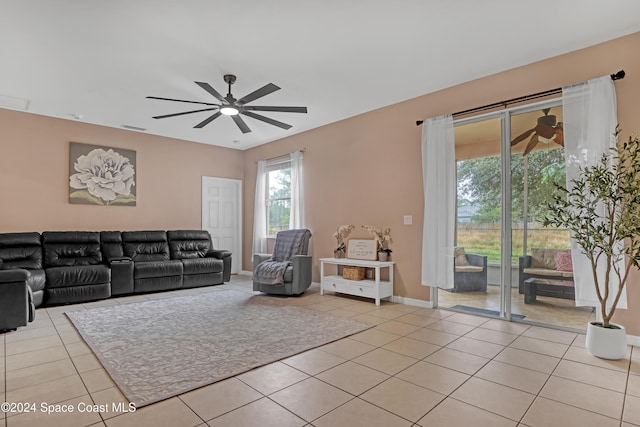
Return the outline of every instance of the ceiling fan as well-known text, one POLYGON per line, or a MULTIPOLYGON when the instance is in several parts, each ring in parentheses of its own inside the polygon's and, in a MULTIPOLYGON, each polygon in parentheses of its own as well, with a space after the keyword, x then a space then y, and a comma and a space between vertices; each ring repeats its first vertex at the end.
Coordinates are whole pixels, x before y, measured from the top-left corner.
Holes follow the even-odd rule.
POLYGON ((244 115, 284 129, 291 129, 291 125, 254 113, 254 111, 288 112, 295 113, 307 113, 307 107, 267 106, 248 106, 247 104, 259 98, 263 97, 280 89, 281 88, 272 83, 270 83, 239 99, 234 98, 231 92, 231 85, 237 80, 235 75, 228 74, 223 77, 228 86, 228 94, 224 97, 209 84, 204 82, 194 82, 199 86, 220 101, 220 104, 160 97, 148 96, 147 99, 154 99, 189 103, 209 106, 211 107, 201 109, 158 116, 152 117, 155 119, 161 119, 183 115, 207 111, 216 111, 213 114, 193 127, 196 128, 202 128, 216 119, 221 115, 230 116, 243 133, 248 133, 252 131, 239 115, 244 115))

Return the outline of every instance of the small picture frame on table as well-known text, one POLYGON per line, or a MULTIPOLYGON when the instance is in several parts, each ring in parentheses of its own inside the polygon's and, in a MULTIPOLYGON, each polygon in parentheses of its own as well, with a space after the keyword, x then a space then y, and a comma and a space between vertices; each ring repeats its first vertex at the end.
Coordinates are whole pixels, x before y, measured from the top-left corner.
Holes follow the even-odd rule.
POLYGON ((351 239, 348 241, 347 252, 347 258, 354 259, 366 260, 370 260, 375 261, 377 258, 377 252, 376 241, 373 239, 351 239))

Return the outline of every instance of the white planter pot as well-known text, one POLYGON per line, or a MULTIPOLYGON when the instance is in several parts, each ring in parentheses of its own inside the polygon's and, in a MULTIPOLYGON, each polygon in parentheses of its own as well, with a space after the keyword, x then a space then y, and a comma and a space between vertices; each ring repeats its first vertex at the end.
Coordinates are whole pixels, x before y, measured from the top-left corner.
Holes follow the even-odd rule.
POLYGON ((605 328, 595 325, 591 322, 587 326, 586 343, 586 347, 589 352, 595 356, 606 359, 617 360, 624 358, 627 352, 626 329, 621 325, 609 323, 618 327, 621 329, 605 328))

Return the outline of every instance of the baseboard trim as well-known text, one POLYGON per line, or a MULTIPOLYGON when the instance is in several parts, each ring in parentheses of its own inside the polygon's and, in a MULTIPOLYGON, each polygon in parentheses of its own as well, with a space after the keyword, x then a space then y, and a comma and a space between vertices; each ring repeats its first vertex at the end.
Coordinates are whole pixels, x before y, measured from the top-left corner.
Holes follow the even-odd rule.
POLYGON ((392 302, 413 306, 424 308, 433 308, 433 305, 431 301, 421 300, 410 298, 399 296, 392 296, 392 302))
POLYGON ((252 276, 252 271, 242 270, 237 274, 244 275, 252 276))
POLYGON ((638 347, 640 347, 640 336, 627 335, 627 343, 628 345, 632 345, 638 347))

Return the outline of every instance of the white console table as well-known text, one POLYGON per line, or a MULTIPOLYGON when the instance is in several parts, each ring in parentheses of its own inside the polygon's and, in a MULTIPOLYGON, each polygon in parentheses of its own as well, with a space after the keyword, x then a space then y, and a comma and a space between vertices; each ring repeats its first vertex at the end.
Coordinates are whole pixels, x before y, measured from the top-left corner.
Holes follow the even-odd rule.
POLYGON ((380 298, 393 297, 394 266, 395 262, 391 261, 384 262, 341 258, 321 258, 320 274, 321 276, 321 295, 327 290, 342 293, 366 297, 375 299, 375 305, 380 306, 380 298), (352 280, 346 279, 339 275, 339 266, 353 266, 371 268, 375 269, 375 274, 374 279, 352 280), (388 268, 389 274, 389 281, 383 281, 380 278, 380 273, 382 268, 388 268), (325 275, 325 265, 334 265, 334 274, 325 275))

